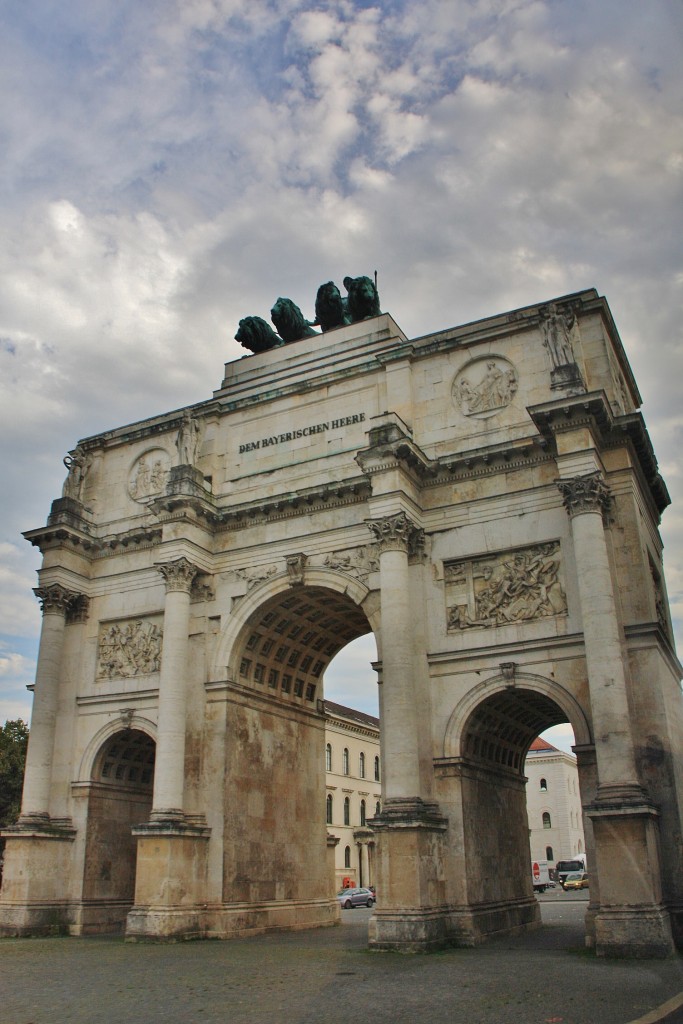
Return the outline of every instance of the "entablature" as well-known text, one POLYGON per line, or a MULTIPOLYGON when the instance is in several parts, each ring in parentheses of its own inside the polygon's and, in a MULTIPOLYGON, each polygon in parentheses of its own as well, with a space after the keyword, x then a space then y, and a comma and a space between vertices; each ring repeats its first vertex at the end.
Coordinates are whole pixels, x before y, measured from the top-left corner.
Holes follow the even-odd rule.
POLYGON ((589 428, 596 443, 605 448, 615 448, 628 443, 634 456, 634 460, 659 516, 670 503, 670 497, 664 481, 659 473, 658 464, 642 415, 638 412, 617 416, 613 414, 605 393, 601 390, 570 398, 565 398, 529 407, 529 413, 540 434, 555 447, 556 435, 585 426, 589 428))

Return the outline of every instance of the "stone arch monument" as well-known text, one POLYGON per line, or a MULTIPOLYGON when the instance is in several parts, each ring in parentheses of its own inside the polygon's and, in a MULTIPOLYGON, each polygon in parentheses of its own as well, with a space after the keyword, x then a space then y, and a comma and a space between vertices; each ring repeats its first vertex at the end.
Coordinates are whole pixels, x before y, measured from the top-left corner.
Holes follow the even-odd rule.
POLYGON ((45 933, 58 926, 79 935, 119 927, 130 937, 219 937, 337 923, 331 860, 336 839, 325 826, 324 679, 328 662, 351 640, 372 630, 377 640, 382 742, 382 811, 367 822, 374 837, 379 899, 368 929, 373 948, 424 950, 538 926, 538 909, 531 892, 523 772, 524 756, 539 730, 569 720, 575 733, 591 882, 586 935, 599 954, 664 955, 683 942, 683 707, 663 576, 658 523, 669 499, 640 412, 638 391, 605 299, 590 290, 410 340, 386 313, 354 320, 339 297, 337 320, 294 341, 245 338, 258 351, 227 364, 220 387, 204 403, 84 439, 65 461, 70 475, 44 526, 25 534, 44 553, 38 589, 43 618, 22 814, 8 830, 0 915, 2 934, 45 933))

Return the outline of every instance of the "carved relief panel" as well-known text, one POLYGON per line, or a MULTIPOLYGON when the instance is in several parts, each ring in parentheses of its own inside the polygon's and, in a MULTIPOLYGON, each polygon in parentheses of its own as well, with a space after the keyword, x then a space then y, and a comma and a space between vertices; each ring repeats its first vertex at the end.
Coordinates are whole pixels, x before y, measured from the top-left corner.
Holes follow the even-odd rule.
POLYGON ((101 624, 98 640, 97 679, 126 678, 158 672, 160 668, 163 633, 162 626, 163 616, 106 623, 101 624))
POLYGON ((561 583, 560 546, 558 541, 492 555, 444 563, 445 594, 448 632, 455 632, 466 628, 494 626, 567 613, 567 600, 561 583))
POLYGON ((339 550, 325 556, 323 562, 324 566, 353 576, 366 583, 370 573, 379 571, 379 551, 377 545, 373 544, 349 549, 339 550))

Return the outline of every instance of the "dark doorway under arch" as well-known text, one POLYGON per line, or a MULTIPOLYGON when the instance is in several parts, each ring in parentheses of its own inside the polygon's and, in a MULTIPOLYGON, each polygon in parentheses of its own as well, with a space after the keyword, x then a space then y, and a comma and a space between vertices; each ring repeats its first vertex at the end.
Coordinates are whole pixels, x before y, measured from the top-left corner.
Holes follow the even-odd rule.
POLYGON ((127 914, 134 902, 137 845, 131 831, 133 826, 149 820, 152 804, 155 752, 155 741, 141 730, 129 729, 120 731, 106 741, 94 761, 89 790, 83 894, 84 900, 82 931, 86 933, 123 930, 127 914))

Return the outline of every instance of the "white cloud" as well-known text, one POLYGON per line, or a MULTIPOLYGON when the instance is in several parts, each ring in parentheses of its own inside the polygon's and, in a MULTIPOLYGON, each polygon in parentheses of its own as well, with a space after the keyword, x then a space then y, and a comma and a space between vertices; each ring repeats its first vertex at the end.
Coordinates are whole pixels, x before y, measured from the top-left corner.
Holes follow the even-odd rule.
MULTIPOLYGON (((0 110, 8 188, 0 194, 0 427, 3 433, 2 538, 19 551, 19 531, 42 523, 63 479, 62 456, 83 436, 208 396, 221 380, 223 362, 242 353, 232 338, 241 316, 267 313, 277 295, 289 295, 312 317, 316 287, 324 280, 378 270, 382 302, 408 334, 418 335, 593 284, 608 297, 644 397, 644 412, 677 508, 683 507, 683 480, 677 471, 681 441, 681 180, 683 176, 683 82, 679 43, 682 16, 668 2, 621 0, 564 5, 532 0, 422 0, 421 4, 335 0, 177 0, 158 18, 155 5, 97 2, 53 6, 50 39, 40 29, 40 4, 27 0, 13 9, 0 42, 0 89, 14 100, 0 110)), ((38 618, 31 588, 37 556, 27 548, 23 555, 0 551, 0 612, 17 632, 36 633, 38 618)), ((669 587, 677 613, 681 612, 683 530, 678 510, 663 517, 669 587)))

